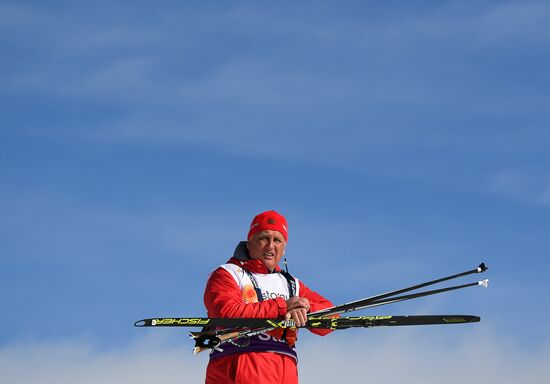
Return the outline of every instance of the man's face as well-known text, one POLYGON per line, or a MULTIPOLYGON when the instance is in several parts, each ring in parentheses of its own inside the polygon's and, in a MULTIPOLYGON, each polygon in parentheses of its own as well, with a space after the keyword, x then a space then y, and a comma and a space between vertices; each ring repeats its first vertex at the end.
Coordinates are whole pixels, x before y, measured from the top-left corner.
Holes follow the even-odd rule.
POLYGON ((285 252, 286 242, 283 236, 280 232, 271 230, 264 230, 253 235, 247 244, 249 254, 252 259, 260 259, 264 265, 268 270, 272 271, 282 258, 285 252))

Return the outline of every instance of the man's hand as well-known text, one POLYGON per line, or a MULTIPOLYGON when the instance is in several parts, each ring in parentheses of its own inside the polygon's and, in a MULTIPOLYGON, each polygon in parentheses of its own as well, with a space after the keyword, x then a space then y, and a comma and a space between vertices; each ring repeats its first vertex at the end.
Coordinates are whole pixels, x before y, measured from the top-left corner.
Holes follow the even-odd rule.
POLYGON ((306 298, 300 297, 292 297, 286 301, 287 305, 287 312, 285 315, 285 320, 293 319, 297 327, 305 326, 307 322, 307 313, 310 308, 309 302, 306 298))

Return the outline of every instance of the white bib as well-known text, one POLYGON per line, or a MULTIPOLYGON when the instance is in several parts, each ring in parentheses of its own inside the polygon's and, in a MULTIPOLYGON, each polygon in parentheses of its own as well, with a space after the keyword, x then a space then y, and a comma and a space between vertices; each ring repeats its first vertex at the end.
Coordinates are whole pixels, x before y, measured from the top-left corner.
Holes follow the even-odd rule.
MULTIPOLYGON (((288 282, 286 278, 281 273, 260 274, 251 272, 257 282, 262 294, 262 300, 276 299, 277 297, 281 297, 286 300, 290 298, 288 282)), ((259 302, 253 283, 247 273, 240 267, 234 264, 225 264, 220 266, 229 272, 241 290, 243 302, 248 303, 259 302)), ((299 286, 298 279, 295 278, 296 284, 296 291, 295 295, 299 297, 299 286)))

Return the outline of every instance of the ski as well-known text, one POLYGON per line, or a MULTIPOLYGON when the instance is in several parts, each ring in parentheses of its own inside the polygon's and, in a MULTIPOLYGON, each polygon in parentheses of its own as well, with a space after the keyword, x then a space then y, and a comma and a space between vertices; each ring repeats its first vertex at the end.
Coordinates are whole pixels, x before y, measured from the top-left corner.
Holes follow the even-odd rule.
MULTIPOLYGON (((385 326, 401 326, 424 325, 451 324, 459 324, 477 322, 481 321, 478 316, 468 315, 413 315, 411 316, 365 316, 334 318, 309 318, 304 328, 317 329, 324 329, 339 330, 357 327, 366 328, 385 326)), ((240 339, 260 334, 266 332, 265 328, 260 328, 254 329, 247 329, 239 330, 231 329, 213 330, 194 332, 189 333, 190 337, 195 340, 195 347, 194 352, 197 353, 210 349, 221 349, 222 345, 226 343, 233 343, 240 339)), ((271 323, 272 329, 281 328, 285 328, 295 326, 291 320, 271 319, 245 319, 248 320, 264 320, 271 323)), ((252 321, 248 324, 258 324, 252 321)))
MULTIPOLYGON (((361 316, 336 318, 316 317, 308 317, 307 323, 299 328, 343 329, 353 327, 365 327, 385 325, 407 325, 474 322, 479 321, 479 317, 468 315, 424 315, 420 316, 361 316)), ((296 323, 292 320, 277 318, 187 318, 179 317, 181 318, 159 318, 145 319, 138 321, 134 324, 137 327, 218 327, 245 328, 253 328, 270 327, 274 329, 281 328, 296 328, 296 323)))

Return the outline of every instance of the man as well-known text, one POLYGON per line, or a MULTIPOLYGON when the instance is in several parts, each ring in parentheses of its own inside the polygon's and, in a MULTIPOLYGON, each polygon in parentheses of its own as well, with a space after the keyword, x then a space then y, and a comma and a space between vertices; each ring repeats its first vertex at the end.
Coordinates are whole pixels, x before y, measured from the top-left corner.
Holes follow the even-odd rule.
MULTIPOLYGON (((331 302, 308 288, 305 284, 281 269, 279 263, 284 255, 288 237, 287 221, 285 217, 274 211, 266 211, 254 217, 248 233, 248 241, 239 243, 232 258, 213 272, 208 280, 204 296, 204 301, 209 317, 280 318, 293 319, 297 325, 304 325, 307 320, 307 313, 333 306, 331 302)), ((251 337, 243 343, 223 344, 223 351, 215 350, 211 353, 206 375, 206 384, 264 384, 270 383, 292 384, 298 382, 297 366, 297 357, 294 347, 296 336, 296 330, 278 330, 270 333, 251 337)), ((324 335, 331 331, 315 329, 314 333, 324 335)))

